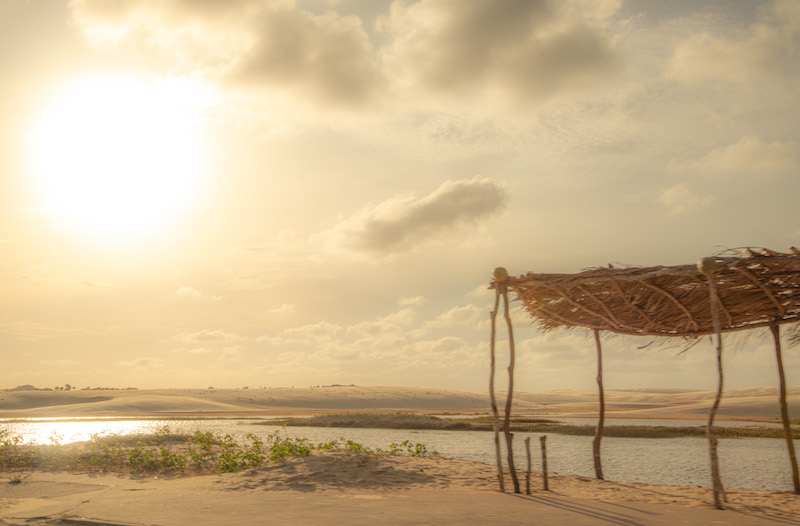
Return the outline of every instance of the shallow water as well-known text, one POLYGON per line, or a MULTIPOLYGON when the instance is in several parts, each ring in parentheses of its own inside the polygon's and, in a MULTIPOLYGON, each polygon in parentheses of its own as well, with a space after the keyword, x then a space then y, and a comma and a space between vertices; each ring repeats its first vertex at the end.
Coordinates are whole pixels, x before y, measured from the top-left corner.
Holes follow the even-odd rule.
MULTIPOLYGON (((339 439, 349 439, 371 448, 389 449, 390 444, 407 441, 424 444, 430 452, 434 450, 444 457, 472 460, 494 464, 495 458, 493 433, 484 431, 450 431, 296 427, 281 428, 277 426, 255 425, 259 420, 146 420, 114 421, 98 419, 86 421, 31 420, 0 423, 0 429, 22 438, 23 442, 50 443, 67 443, 91 439, 93 435, 155 433, 165 427, 174 432, 210 431, 218 435, 229 434, 240 439, 250 432, 263 438, 277 431, 287 437, 304 437, 315 443, 339 439)), ((603 472, 607 480, 671 485, 710 486, 710 476, 707 439, 701 438, 654 439, 604 437, 602 443, 603 472)), ((744 438, 719 440, 720 467, 723 484, 728 487, 776 490, 792 490, 791 472, 785 440, 778 439, 744 438)), ((548 469, 552 473, 565 473, 593 477, 592 437, 584 437, 550 434, 547 438, 548 469)), ((540 433, 515 433, 515 464, 520 471, 526 469, 525 438, 531 437, 532 469, 541 469, 540 433)), ((795 447, 800 451, 800 440, 795 440, 795 447)))

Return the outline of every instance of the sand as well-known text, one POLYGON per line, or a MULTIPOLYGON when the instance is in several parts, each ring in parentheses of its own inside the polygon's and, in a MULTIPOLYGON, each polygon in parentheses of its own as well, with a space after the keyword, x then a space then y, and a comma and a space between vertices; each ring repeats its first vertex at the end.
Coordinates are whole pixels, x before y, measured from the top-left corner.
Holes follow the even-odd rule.
MULTIPOLYGON (((250 417, 349 411, 414 411, 432 413, 466 413, 487 414, 489 406, 488 394, 428 388, 337 386, 310 388, 113 390, 44 391, 0 391, 0 418, 177 417, 216 417, 225 416, 250 417)), ((631 390, 607 390, 605 394, 607 417, 706 419, 715 392, 666 389, 635 389, 631 390)), ((519 413, 555 415, 596 416, 597 395, 595 391, 562 390, 542 393, 515 392, 514 410, 519 413)), ((779 416, 776 387, 726 390, 716 419, 776 420, 779 416)), ((788 399, 790 413, 794 416, 800 406, 800 387, 790 387, 788 399)))
MULTIPOLYGON (((569 475, 551 474, 549 491, 542 491, 540 474, 534 474, 532 495, 499 493, 494 466, 462 460, 428 458, 367 456, 327 451, 238 473, 185 477, 167 477, 35 471, 23 474, 22 482, 14 484, 0 474, 0 524, 21 525, 83 524, 88 525, 243 525, 286 524, 305 525, 486 524, 653 525, 696 524, 773 525, 800 524, 800 496, 787 492, 729 489, 727 510, 714 510, 709 488, 660 486, 602 481, 569 475)), ((486 413, 489 398, 482 393, 413 388, 341 386, 337 387, 218 390, 214 389, 179 389, 112 391, 0 391, 0 418, 174 417, 266 416, 351 411, 417 411, 429 413, 486 413)), ((606 392, 609 416, 660 418, 703 418, 713 395, 707 391, 645 389, 606 392)), ((521 413, 577 415, 592 415, 597 395, 589 390, 518 394, 515 409, 521 413)), ((763 420, 777 417, 775 388, 726 391, 719 418, 763 420)), ((800 388, 790 388, 790 407, 798 407, 800 388)), ((511 480, 506 476, 507 489, 512 490, 511 480)))
POLYGON ((238 473, 174 478, 34 471, 18 484, 0 482, 0 524, 19 525, 82 524, 161 525, 248 525, 281 524, 314 525, 342 524, 355 525, 444 524, 477 525, 495 524, 590 525, 659 525, 692 524, 774 525, 800 524, 800 496, 791 493, 728 489, 729 504, 725 511, 712 508, 710 490, 704 488, 659 486, 610 482, 565 475, 550 475, 550 491, 542 491, 540 473, 533 478, 531 495, 498 492, 495 468, 486 464, 452 459, 368 456, 326 451, 238 473))

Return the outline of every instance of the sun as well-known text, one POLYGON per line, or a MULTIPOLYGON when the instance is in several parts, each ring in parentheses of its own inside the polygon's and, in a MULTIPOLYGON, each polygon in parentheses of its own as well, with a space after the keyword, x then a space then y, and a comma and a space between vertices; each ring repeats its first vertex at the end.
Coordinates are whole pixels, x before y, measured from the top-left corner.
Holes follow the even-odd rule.
POLYGON ((173 79, 143 79, 107 76, 82 78, 65 86, 43 112, 31 134, 29 151, 33 176, 44 210, 60 222, 82 234, 97 236, 110 240, 126 240, 151 235, 167 228, 188 208, 197 195, 206 171, 204 126, 199 114, 207 98, 202 88, 190 82, 173 79))

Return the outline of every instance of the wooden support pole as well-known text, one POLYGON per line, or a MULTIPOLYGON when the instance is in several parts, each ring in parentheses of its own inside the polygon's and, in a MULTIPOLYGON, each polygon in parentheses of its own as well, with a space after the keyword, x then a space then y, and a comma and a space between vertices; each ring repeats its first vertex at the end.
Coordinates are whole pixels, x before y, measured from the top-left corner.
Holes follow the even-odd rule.
POLYGON ((501 447, 499 435, 499 417, 497 404, 494 387, 496 355, 495 351, 496 331, 496 317, 498 309, 500 294, 499 288, 496 288, 496 293, 494 309, 491 313, 491 329, 490 352, 490 375, 489 388, 490 400, 493 417, 494 438, 496 454, 496 461, 498 472, 499 490, 505 493, 503 470, 501 455, 501 447))
POLYGON ((718 378, 718 385, 716 395, 710 411, 706 429, 706 433, 709 443, 710 463, 714 504, 717 509, 724 509, 722 501, 727 500, 720 476, 717 449, 717 439, 713 427, 714 419, 721 400, 723 389, 722 349, 721 330, 719 315, 719 299, 714 274, 718 268, 716 262, 713 258, 707 257, 698 262, 697 266, 700 271, 707 276, 710 296, 710 307, 714 329, 717 341, 716 352, 716 358, 718 378))
POLYGON ((524 441, 526 450, 527 465, 526 478, 526 495, 530 495, 531 493, 530 489, 531 485, 531 462, 530 441, 530 437, 526 437, 524 441))
POLYGON ((506 437, 508 465, 509 471, 514 487, 514 493, 521 493, 513 456, 513 435, 510 430, 510 417, 511 413, 514 384, 515 350, 512 322, 510 317, 507 284, 503 282, 497 284, 502 295, 504 304, 504 317, 506 321, 508 329, 509 347, 509 360, 508 373, 509 377, 505 411, 505 416, 503 428, 506 437))
POLYGON ((542 468, 543 484, 543 488, 545 491, 549 491, 548 474, 547 460, 546 445, 546 435, 542 435, 540 438, 542 459, 542 468))
POLYGON ((599 329, 593 329, 597 352, 597 381, 599 393, 599 411, 598 422, 593 443, 593 452, 594 466, 596 478, 602 480, 604 479, 601 462, 601 443, 603 435, 605 412, 604 392, 602 370, 602 350, 599 333, 599 329))
POLYGON ((783 364, 779 328, 778 324, 774 324, 769 327, 774 338, 779 378, 779 401, 781 417, 791 465, 794 493, 800 494, 800 475, 798 472, 798 468, 793 439, 793 435, 790 423, 786 398, 786 382, 783 364))

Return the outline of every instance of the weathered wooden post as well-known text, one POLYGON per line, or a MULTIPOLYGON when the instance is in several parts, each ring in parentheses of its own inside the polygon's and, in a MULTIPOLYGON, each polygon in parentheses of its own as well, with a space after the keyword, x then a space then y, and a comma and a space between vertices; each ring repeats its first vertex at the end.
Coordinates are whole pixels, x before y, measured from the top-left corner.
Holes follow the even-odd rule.
POLYGON ((543 488, 545 491, 549 491, 548 474, 547 460, 546 445, 546 435, 542 435, 540 438, 541 445, 542 463, 543 488))
POLYGON ((527 465, 526 478, 526 496, 531 494, 530 490, 531 474, 531 462, 530 441, 530 437, 526 437, 524 441, 526 450, 527 465))
MULTIPOLYGON (((490 378, 489 387, 490 401, 493 417, 493 422, 494 438, 496 453, 496 462, 498 470, 498 474, 499 488, 501 492, 505 492, 503 471, 501 456, 501 448, 499 436, 499 417, 494 387, 496 355, 495 351, 496 331, 496 317, 498 309, 500 296, 501 292, 498 284, 495 285, 495 300, 494 309, 491 313, 491 329, 490 352, 490 378)), ((494 272, 494 277, 496 282, 501 282, 507 280, 507 272, 501 267, 497 267, 494 272)))
POLYGON ((789 418, 788 409, 786 398, 786 382, 783 364, 779 328, 778 324, 771 324, 770 329, 774 338, 779 378, 779 401, 781 417, 791 465, 794 492, 800 495, 800 478, 793 440, 793 435, 789 418))
POLYGON ((697 262, 697 269, 707 277, 710 296, 710 303, 713 325, 717 340, 716 355, 718 378, 718 385, 715 398, 709 413, 709 417, 706 429, 706 434, 709 441, 710 463, 712 480, 714 504, 717 509, 724 509, 722 499, 727 500, 720 476, 717 449, 717 439, 713 427, 714 419, 720 403, 723 389, 722 349, 721 332, 721 326, 719 316, 719 299, 714 274, 717 269, 717 264, 714 258, 706 257, 697 262))
POLYGON ((595 474, 597 479, 604 480, 601 463, 601 442, 603 435, 605 410, 604 395, 602 372, 602 349, 598 329, 593 329, 597 352, 597 367, 598 373, 596 378, 599 392, 599 413, 598 422, 593 443, 593 453, 595 474))
POLYGON ((507 284, 504 280, 507 279, 507 272, 501 267, 500 275, 506 277, 503 281, 498 283, 498 286, 503 298, 504 306, 504 317, 506 321, 508 332, 509 345, 508 388, 505 410, 505 415, 503 427, 506 439, 507 447, 507 454, 509 471, 514 487, 514 493, 520 493, 520 486, 515 467, 513 455, 513 434, 510 430, 510 418, 511 414, 514 383, 515 351, 513 332, 513 328, 510 316, 507 284))

